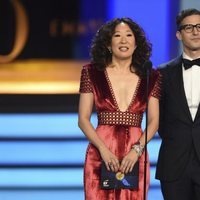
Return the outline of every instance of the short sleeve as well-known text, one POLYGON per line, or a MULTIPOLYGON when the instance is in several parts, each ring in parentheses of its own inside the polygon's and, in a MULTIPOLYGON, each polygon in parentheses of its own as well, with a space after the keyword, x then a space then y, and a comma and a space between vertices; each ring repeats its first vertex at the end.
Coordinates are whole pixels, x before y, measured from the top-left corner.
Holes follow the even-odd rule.
POLYGON ((80 82, 80 86, 79 91, 81 93, 93 93, 93 88, 92 83, 90 78, 89 69, 87 66, 84 66, 81 72, 80 82))
POLYGON ((160 99, 161 95, 161 84, 162 84, 161 80, 162 76, 161 78, 161 74, 157 69, 155 72, 155 77, 154 81, 155 79, 153 90, 152 88, 151 96, 155 97, 156 98, 160 99))

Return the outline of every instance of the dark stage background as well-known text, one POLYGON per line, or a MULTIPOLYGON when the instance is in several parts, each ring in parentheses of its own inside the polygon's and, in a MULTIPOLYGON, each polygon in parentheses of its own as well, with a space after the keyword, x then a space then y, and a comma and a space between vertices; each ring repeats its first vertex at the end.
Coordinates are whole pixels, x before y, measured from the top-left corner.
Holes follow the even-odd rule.
POLYGON ((24 46, 18 53, 17 59, 44 58, 75 59, 84 59, 89 57, 88 50, 91 38, 100 26, 106 19, 106 1, 102 0, 100 4, 98 4, 94 1, 87 1, 75 0, 71 1, 61 0, 19 0, 0 0, 0 42, 1 46, 0 51, 0 55, 9 54, 13 50, 15 43, 20 43, 21 40, 24 40, 24 46), (18 42, 17 37, 18 34, 22 36, 25 31, 28 34, 18 42))

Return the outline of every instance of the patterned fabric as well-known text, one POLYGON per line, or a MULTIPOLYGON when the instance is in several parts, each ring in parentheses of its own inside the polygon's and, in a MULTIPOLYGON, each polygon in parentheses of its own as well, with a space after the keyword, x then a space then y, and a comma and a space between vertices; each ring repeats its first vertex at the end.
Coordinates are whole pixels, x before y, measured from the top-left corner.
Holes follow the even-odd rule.
POLYGON ((122 125, 131 126, 140 127, 142 120, 142 114, 137 113, 133 113, 127 112, 115 111, 117 112, 99 112, 98 115, 98 124, 111 125, 122 125))
MULTIPOLYGON (((120 161, 130 150, 132 145, 137 142, 143 133, 141 127, 142 117, 146 107, 146 80, 140 78, 138 82, 131 101, 130 104, 125 112, 120 111, 110 82, 106 70, 102 71, 97 70, 90 64, 83 67, 81 75, 80 90, 81 93, 94 93, 94 101, 98 118, 98 125, 96 128, 96 133, 105 144, 118 158, 120 161)), ((87 148, 84 169, 84 180, 85 200, 143 200, 144 161, 144 153, 139 160, 139 189, 137 190, 124 189, 118 190, 102 190, 100 187, 100 171, 102 159, 98 150, 95 146, 90 143, 87 148)), ((156 70, 152 70, 149 81, 148 96, 158 98, 160 97, 160 73, 156 70)), ((150 171, 149 160, 147 164, 146 189, 148 190, 150 179, 150 171)))
POLYGON ((161 83, 162 85, 161 78, 161 74, 159 73, 158 72, 158 76, 153 89, 151 93, 151 97, 152 96, 159 99, 161 98, 161 83))
POLYGON ((88 93, 93 92, 93 90, 89 75, 89 73, 86 67, 83 67, 83 69, 81 75, 80 88, 80 92, 83 93, 88 93))

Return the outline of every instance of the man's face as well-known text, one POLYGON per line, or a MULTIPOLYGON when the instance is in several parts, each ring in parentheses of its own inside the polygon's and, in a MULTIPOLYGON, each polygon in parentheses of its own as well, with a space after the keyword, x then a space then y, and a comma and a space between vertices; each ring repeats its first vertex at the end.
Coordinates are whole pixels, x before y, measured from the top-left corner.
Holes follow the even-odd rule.
POLYGON ((176 33, 177 38, 182 41, 184 51, 187 53, 189 51, 200 51, 200 32, 199 28, 191 26, 192 25, 200 24, 200 15, 192 15, 185 18, 184 19, 181 24, 181 26, 185 26, 185 28, 184 28, 176 33), (187 24, 189 25, 191 25, 186 27, 187 24), (187 29, 189 30, 186 30, 187 29))

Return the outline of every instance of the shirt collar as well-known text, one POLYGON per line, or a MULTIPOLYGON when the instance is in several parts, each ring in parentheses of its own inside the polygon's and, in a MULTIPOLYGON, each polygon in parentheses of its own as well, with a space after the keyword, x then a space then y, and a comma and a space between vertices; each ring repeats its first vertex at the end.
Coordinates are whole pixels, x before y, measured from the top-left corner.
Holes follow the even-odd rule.
MULTIPOLYGON (((182 56, 184 59, 193 60, 195 60, 189 56, 184 52, 183 52, 182 56)), ((194 58, 196 59, 200 58, 199 56, 198 58, 194 58)))

